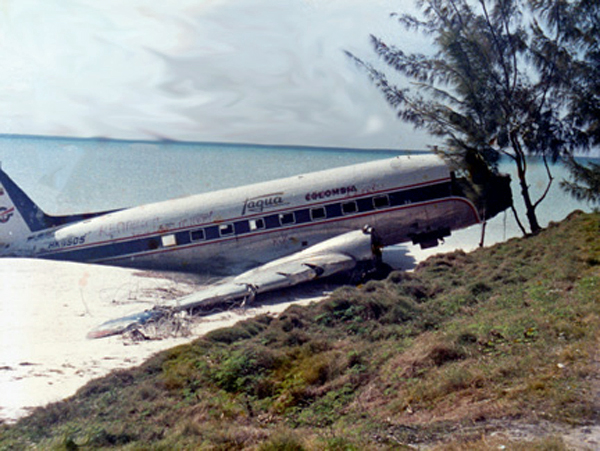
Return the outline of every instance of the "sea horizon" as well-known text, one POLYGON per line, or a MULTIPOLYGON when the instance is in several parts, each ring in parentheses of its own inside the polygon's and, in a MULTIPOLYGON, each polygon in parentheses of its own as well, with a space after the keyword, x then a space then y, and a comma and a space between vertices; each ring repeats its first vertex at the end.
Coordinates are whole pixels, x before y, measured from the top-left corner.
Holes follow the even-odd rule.
MULTIPOLYGON (((0 135, 0 165, 48 214, 69 214, 127 207, 223 189, 321 170, 401 155, 430 154, 431 150, 378 149, 239 143, 115 139, 103 138, 24 135, 0 135)), ((559 163, 552 166, 555 179, 549 197, 540 207, 541 224, 559 220, 574 209, 590 210, 595 206, 574 200, 558 187, 559 181, 569 177, 569 171, 559 163)), ((530 165, 528 175, 534 198, 545 190, 545 169, 540 157, 529 157, 530 165)), ((511 174, 513 182, 513 197, 518 209, 522 210, 514 165, 506 158, 500 162, 499 171, 511 174)), ((595 156, 582 156, 580 161, 600 161, 595 156)))

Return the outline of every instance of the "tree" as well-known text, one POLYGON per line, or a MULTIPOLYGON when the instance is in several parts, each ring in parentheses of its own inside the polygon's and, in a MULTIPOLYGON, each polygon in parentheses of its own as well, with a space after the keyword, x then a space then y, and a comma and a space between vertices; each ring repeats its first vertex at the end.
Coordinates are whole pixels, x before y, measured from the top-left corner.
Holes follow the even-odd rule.
MULTIPOLYGON (((346 53, 366 70, 401 119, 444 139, 440 153, 476 179, 478 175, 476 169, 484 165, 495 171, 501 155, 514 161, 530 233, 536 233, 541 229, 535 210, 546 196, 553 181, 549 164, 587 145, 577 123, 564 120, 567 113, 565 96, 557 95, 555 66, 560 63, 560 57, 544 52, 538 32, 542 30, 527 0, 421 0, 418 4, 421 8, 422 18, 404 14, 393 14, 407 30, 424 32, 431 37, 436 52, 431 56, 423 54, 406 54, 399 48, 387 44, 375 36, 371 36, 374 51, 389 66, 412 82, 409 88, 401 88, 389 82, 385 72, 351 53, 346 53), (548 182, 544 191, 537 199, 533 199, 527 179, 527 154, 538 155, 545 164, 548 182)), ((519 225, 525 234, 526 230, 513 207, 519 225)))
POLYGON ((580 164, 572 158, 567 160, 567 164, 571 171, 574 181, 565 181, 561 182, 561 187, 573 196, 576 200, 584 200, 590 202, 600 203, 600 164, 594 163, 589 163, 586 165, 580 164))
MULTIPOLYGON (((536 31, 538 38, 538 47, 545 50, 538 55, 537 65, 549 55, 559 55, 560 64, 556 64, 556 76, 557 92, 565 97, 569 113, 566 119, 573 122, 583 130, 590 145, 600 145, 600 3, 595 0, 530 0, 534 10, 544 18, 546 29, 553 33, 554 39, 549 39, 540 27, 536 31)), ((570 157, 566 162, 575 181, 563 181, 560 186, 577 199, 600 203, 600 165, 592 163, 585 165, 570 157)))

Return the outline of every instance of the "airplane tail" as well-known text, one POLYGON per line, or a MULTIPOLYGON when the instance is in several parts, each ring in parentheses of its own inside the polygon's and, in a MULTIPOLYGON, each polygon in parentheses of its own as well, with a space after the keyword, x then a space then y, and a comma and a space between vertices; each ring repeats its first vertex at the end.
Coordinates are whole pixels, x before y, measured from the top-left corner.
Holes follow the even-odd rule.
POLYGON ((55 225, 57 218, 45 214, 1 168, 0 171, 0 246, 4 247, 12 242, 29 234, 55 225))
POLYGON ((98 212, 63 216, 55 216, 46 214, 0 167, 0 249, 17 240, 34 232, 57 227, 74 222, 88 219, 113 212, 118 210, 102 211, 98 212))

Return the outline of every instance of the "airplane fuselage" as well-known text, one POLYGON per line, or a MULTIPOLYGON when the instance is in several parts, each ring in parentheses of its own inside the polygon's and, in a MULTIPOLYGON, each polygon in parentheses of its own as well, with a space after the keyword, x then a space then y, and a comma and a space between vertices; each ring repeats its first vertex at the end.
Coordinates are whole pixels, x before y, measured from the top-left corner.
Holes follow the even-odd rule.
POLYGON ((143 268, 199 270, 216 274, 232 274, 302 250, 322 241, 350 231, 369 226, 375 230, 383 246, 409 241, 432 245, 452 231, 480 222, 482 218, 473 202, 456 192, 450 169, 436 156, 410 156, 384 160, 324 171, 120 210, 26 234, 2 251, 6 255, 98 263, 143 268))

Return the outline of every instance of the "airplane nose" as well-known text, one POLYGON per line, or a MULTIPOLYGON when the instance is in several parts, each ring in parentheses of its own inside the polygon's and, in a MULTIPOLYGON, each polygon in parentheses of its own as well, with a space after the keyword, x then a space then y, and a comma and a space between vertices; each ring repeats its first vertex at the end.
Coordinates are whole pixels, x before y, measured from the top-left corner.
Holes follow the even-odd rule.
POLYGON ((475 181, 470 178, 457 177, 452 171, 453 189, 453 194, 470 199, 476 206, 482 219, 489 219, 512 206, 513 202, 512 192, 510 186, 511 180, 509 175, 501 174, 496 174, 489 172, 482 177, 475 181))
POLYGON ((483 193, 484 208, 483 215, 485 219, 489 219, 512 206, 513 202, 512 192, 510 186, 511 180, 509 175, 500 174, 498 175, 494 175, 487 180, 484 186, 483 193))

